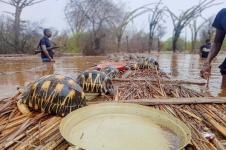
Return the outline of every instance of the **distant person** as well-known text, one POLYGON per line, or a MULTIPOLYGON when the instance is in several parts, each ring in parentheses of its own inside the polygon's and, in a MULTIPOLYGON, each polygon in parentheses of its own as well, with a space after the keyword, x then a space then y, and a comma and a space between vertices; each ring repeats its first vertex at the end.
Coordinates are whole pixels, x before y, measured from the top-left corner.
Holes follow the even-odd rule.
MULTIPOLYGON (((202 69, 201 72, 200 71, 202 77, 208 80, 211 73, 211 63, 213 59, 217 56, 220 50, 225 37, 226 31, 226 7, 219 12, 218 13, 214 21, 213 26, 215 29, 216 27, 216 32, 213 44, 209 53, 207 60, 206 60, 202 69)), ((221 73, 223 77, 222 80, 222 87, 225 87, 226 84, 224 84, 226 80, 226 58, 223 63, 219 66, 220 70, 221 73)))
POLYGON ((55 60, 53 58, 54 52, 53 52, 51 43, 49 39, 52 35, 52 33, 50 29, 44 29, 43 34, 44 32, 44 37, 40 40, 39 45, 38 44, 40 51, 41 49, 41 58, 43 62, 55 62, 55 60))
POLYGON ((204 42, 206 43, 200 47, 200 56, 203 58, 207 58, 211 48, 211 44, 210 39, 208 39, 204 42))

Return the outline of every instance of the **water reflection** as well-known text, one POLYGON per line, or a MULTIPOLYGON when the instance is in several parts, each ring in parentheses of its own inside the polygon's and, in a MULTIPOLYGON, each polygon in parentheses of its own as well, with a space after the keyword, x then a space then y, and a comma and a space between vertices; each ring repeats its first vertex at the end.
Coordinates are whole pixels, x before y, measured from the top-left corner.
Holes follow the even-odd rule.
POLYGON ((43 70, 41 74, 43 76, 51 74, 54 74, 54 63, 44 63, 44 65, 46 69, 43 70))
POLYGON ((178 61, 177 63, 178 59, 177 56, 179 55, 173 54, 171 60, 171 75, 174 76, 178 76, 179 72, 178 71, 178 61))
MULTIPOLYGON (((161 54, 158 59, 159 59, 160 68, 164 71, 172 75, 174 77, 172 78, 187 80, 203 80, 200 76, 200 70, 202 67, 205 60, 200 58, 199 55, 183 54, 161 54)), ((225 57, 225 55, 218 55, 218 57, 217 58, 213 60, 212 67, 212 74, 210 79, 210 83, 208 91, 207 91, 205 87, 194 86, 190 87, 190 88, 207 93, 209 92, 211 96, 225 96, 226 94, 226 89, 221 89, 221 83, 222 78, 218 66, 221 64, 225 57)))

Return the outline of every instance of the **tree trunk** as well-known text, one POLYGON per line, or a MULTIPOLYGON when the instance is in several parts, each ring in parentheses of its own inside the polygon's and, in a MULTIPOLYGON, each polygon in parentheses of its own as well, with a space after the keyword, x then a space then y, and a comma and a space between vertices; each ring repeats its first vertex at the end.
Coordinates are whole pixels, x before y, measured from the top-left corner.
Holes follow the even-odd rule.
POLYGON ((156 39, 158 40, 158 52, 162 51, 161 50, 160 39, 161 38, 156 39))
POLYGON ((127 49, 126 47, 127 51, 128 53, 129 51, 129 42, 128 38, 130 37, 126 36, 126 45, 127 49))
POLYGON ((20 7, 16 7, 15 17, 14 24, 14 37, 15 51, 17 53, 21 51, 20 48, 20 40, 19 42, 20 38, 20 18, 22 10, 20 7))
POLYGON ((197 31, 194 30, 193 32, 195 33, 192 33, 192 37, 191 46, 192 51, 191 51, 193 54, 196 48, 197 38, 197 31))
POLYGON ((121 41, 122 37, 123 36, 119 35, 117 37, 117 52, 120 52, 121 46, 121 41))
POLYGON ((149 52, 150 53, 153 47, 153 46, 154 33, 152 31, 152 27, 150 25, 149 38, 149 48, 148 46, 149 50, 148 48, 149 52))
POLYGON ((97 38, 94 39, 94 49, 98 52, 100 48, 100 38, 95 37, 97 38))
POLYGON ((149 48, 148 49, 150 54, 153 44, 153 38, 150 34, 149 39, 149 48))
POLYGON ((176 31, 174 34, 172 42, 172 48, 173 52, 176 52, 177 48, 178 50, 177 43, 178 42, 180 35, 180 31, 176 31))
POLYGON ((193 48, 193 54, 196 48, 197 40, 197 31, 194 35, 193 48))

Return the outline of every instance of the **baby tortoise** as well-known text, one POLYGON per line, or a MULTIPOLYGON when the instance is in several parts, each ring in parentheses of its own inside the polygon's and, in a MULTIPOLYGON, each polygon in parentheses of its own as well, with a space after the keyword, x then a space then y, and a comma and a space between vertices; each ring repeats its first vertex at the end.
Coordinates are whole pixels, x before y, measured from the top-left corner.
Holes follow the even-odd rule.
POLYGON ((95 70, 91 71, 86 71, 79 75, 76 80, 79 85, 83 88, 84 92, 89 93, 99 93, 101 95, 102 93, 106 94, 110 94, 113 95, 114 89, 112 82, 108 76, 103 72, 95 70))
POLYGON ((41 78, 32 83, 29 84, 25 89, 20 100, 17 103, 18 109, 24 114, 30 114, 30 110, 29 109, 37 110, 43 112, 55 115, 64 116, 76 109, 86 105, 84 94, 81 87, 72 79, 71 78, 60 75, 49 75, 41 78))

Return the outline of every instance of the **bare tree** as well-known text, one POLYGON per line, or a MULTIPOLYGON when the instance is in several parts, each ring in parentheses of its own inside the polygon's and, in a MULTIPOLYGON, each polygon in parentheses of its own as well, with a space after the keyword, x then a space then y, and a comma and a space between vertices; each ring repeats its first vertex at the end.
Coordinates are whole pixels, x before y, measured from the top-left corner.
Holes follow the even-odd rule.
POLYGON ((215 0, 203 0, 198 3, 200 4, 195 5, 184 11, 178 16, 170 10, 168 8, 168 11, 172 20, 174 29, 173 28, 173 33, 172 48, 174 52, 177 50, 177 42, 183 29, 193 20, 199 16, 204 10, 215 5, 217 5, 220 3, 215 3, 215 0))
POLYGON ((11 18, 5 15, 1 15, 0 18, 0 53, 7 53, 6 49, 7 50, 8 48, 8 51, 12 51, 10 50, 14 49, 14 45, 12 44, 11 44, 10 40, 12 37, 12 32, 10 32, 10 30, 12 31, 12 22, 11 18))
POLYGON ((192 53, 196 48, 197 42, 198 34, 200 30, 206 22, 206 21, 203 22, 199 25, 197 25, 197 20, 193 20, 191 24, 189 24, 189 27, 191 31, 191 45, 192 53))
POLYGON ((130 39, 129 40, 129 44, 132 49, 131 48, 130 52, 143 52, 148 49, 148 35, 149 37, 148 33, 146 33, 143 31, 139 31, 137 32, 132 34, 130 39))
POLYGON ((212 28, 212 24, 214 19, 214 17, 212 16, 208 18, 203 18, 205 21, 205 23, 202 27, 200 33, 200 38, 201 42, 205 42, 206 39, 212 39, 213 36, 215 31, 213 27, 212 28))
POLYGON ((44 1, 47 1, 45 0, 0 0, 0 2, 1 2, 8 5, 13 6, 15 8, 14 19, 13 25, 14 39, 13 44, 16 52, 20 52, 17 50, 21 50, 20 42, 20 38, 21 22, 21 14, 24 8, 27 7, 40 3, 44 1))
POLYGON ((80 10, 81 4, 80 5, 75 2, 72 0, 66 5, 66 6, 64 10, 65 15, 66 19, 67 22, 73 34, 77 33, 82 32, 85 30, 86 26, 88 23, 88 19, 86 17, 86 12, 87 14, 90 9, 91 9, 91 5, 83 6, 83 11, 80 10))
MULTIPOLYGON (((40 28, 41 24, 36 22, 34 23, 27 21, 21 25, 20 36, 20 44, 21 52, 26 52, 21 50, 27 50, 26 53, 33 53, 33 51, 36 47, 37 49, 37 42, 40 37, 41 37, 42 33, 41 31, 40 33, 40 28)), ((13 21, 11 17, 5 15, 1 15, 3 16, 0 16, 0 53, 15 53, 16 51, 14 43, 12 42, 14 39, 14 33, 12 32, 14 27, 13 26, 13 21)))
POLYGON ((156 35, 158 44, 157 42, 157 48, 160 53, 161 47, 161 41, 160 43, 161 38, 165 35, 166 32, 165 27, 160 24, 157 26, 156 33, 155 31, 156 35))
MULTIPOLYGON (((150 51, 151 51, 153 43, 154 38, 155 34, 157 36, 156 33, 157 33, 156 29, 157 30, 161 28, 162 30, 162 25, 161 27, 160 23, 162 20, 164 13, 165 9, 166 8, 162 7, 162 1, 160 0, 155 6, 153 9, 150 9, 151 13, 150 17, 149 18, 149 48, 148 48, 150 53, 150 51)), ((157 38, 159 39, 159 37, 157 37, 157 38)))
POLYGON ((116 5, 112 1, 108 0, 71 0, 67 7, 71 8, 70 12, 66 14, 70 17, 75 17, 78 15, 80 16, 75 20, 69 20, 69 21, 73 26, 70 27, 72 28, 76 27, 76 31, 85 31, 90 34, 89 38, 87 42, 88 43, 85 48, 87 51, 88 49, 90 53, 93 52, 93 54, 102 53, 101 50, 101 43, 102 39, 106 36, 107 33, 105 32, 109 25, 113 20, 118 18, 118 9, 116 5), (77 15, 76 12, 80 12, 77 15))
POLYGON ((151 3, 144 5, 133 10, 129 12, 122 12, 121 10, 121 14, 125 13, 123 14, 125 15, 120 15, 123 17, 119 17, 116 21, 115 19, 115 22, 112 22, 112 25, 115 30, 116 37, 117 41, 117 50, 120 51, 122 38, 127 26, 132 20, 141 15, 145 13, 150 11, 151 9, 146 6, 148 6, 153 4, 154 3, 151 3))

